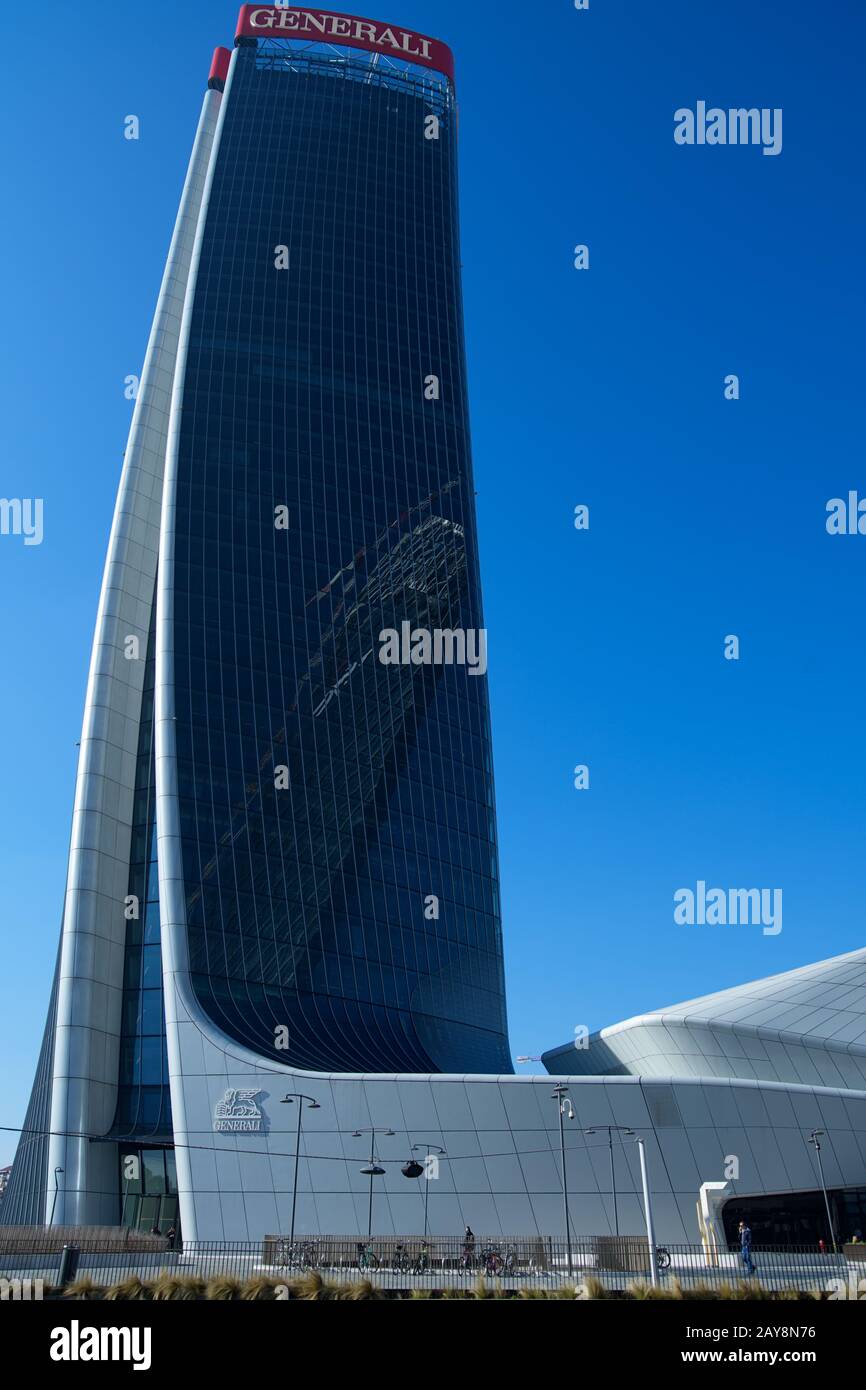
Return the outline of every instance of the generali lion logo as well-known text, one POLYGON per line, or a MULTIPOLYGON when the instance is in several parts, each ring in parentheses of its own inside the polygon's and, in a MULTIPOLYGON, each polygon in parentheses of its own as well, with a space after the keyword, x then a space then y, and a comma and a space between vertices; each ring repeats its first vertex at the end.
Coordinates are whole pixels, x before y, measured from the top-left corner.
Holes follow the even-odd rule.
POLYGON ((256 1098, 262 1094, 261 1089, 246 1090, 236 1089, 227 1089, 222 1100, 217 1102, 214 1113, 214 1131, 232 1133, 262 1133, 263 1118, 261 1110, 256 1098))

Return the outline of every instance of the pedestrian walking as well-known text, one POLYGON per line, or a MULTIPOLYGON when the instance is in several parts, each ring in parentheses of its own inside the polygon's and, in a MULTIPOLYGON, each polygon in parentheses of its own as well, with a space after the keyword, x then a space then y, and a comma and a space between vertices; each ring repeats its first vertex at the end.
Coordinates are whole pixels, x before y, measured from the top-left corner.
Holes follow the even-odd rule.
POLYGON ((752 1255, 752 1234, 751 1229, 745 1221, 740 1221, 738 1233, 742 1258, 747 1276, 751 1278, 754 1273, 754 1265, 752 1255))

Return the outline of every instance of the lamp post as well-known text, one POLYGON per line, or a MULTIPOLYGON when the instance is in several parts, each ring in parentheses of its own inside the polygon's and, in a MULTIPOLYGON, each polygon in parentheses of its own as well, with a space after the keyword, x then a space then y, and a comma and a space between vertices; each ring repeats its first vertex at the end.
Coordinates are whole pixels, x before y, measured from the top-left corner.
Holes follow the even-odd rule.
POLYGON ((54 1177, 55 1189, 52 1204, 51 1215, 49 1225, 53 1225, 54 1214, 58 1195, 58 1175, 63 1173, 64 1169, 60 1166, 56 1166, 54 1169, 54 1177))
POLYGON ((816 1152, 820 1179, 834 1254, 838 1256, 838 1250, 834 1227, 831 1215, 829 1200, 824 1177, 821 1153, 820 1137, 824 1137, 825 1131, 821 1130, 812 1130, 808 1142, 812 1144, 816 1152))
POLYGON ((385 1129, 378 1127, 368 1127, 353 1131, 353 1137, 359 1137, 366 1132, 371 1134, 371 1146, 369 1166, 361 1170, 362 1174, 369 1175, 368 1233, 368 1241, 371 1237, 372 1231, 373 1182, 374 1176, 383 1176, 386 1170, 375 1162, 375 1138, 377 1133, 392 1137, 395 1133, 391 1128, 385 1129))
POLYGON ((572 1273, 572 1258, 570 1225, 568 1201, 567 1174, 564 1133, 564 1119, 566 1114, 570 1120, 574 1120, 574 1109, 568 1095, 568 1087, 561 1083, 555 1087, 550 1097, 557 1101, 559 1125, 564 1217, 568 1273, 570 1278, 572 1273))
POLYGON ((301 1137, 303 1101, 308 1102, 308 1108, 315 1109, 321 1108, 318 1102, 313 1098, 301 1093, 288 1093, 280 1103, 287 1104, 298 1102, 297 1109, 297 1117, 296 1146, 293 1185, 290 1238, 290 1242, 294 1243, 295 1233, 296 1204, 298 1183, 299 1161, 299 1156, 301 1137))
POLYGON ((650 1262, 651 1282, 654 1287, 658 1285, 658 1273, 656 1249, 646 1160, 645 1143, 641 1137, 636 1137, 636 1142, 639 1148, 640 1163, 646 1228, 650 1262))
MULTIPOLYGON (((428 1208, 430 1185, 430 1176, 425 1163, 422 1169, 425 1180, 424 1213, 424 1239, 428 1234, 428 1208)), ((446 1154, 445 1148, 436 1145, 416 1143, 411 1146, 411 1152, 418 1150, 423 1150, 429 1155, 434 1152, 438 1157, 446 1154)))
POLYGON ((606 1130, 608 1135, 608 1141, 612 1192, 614 1216, 615 1235, 619 1237, 617 1196, 615 1178, 615 1171, 612 1140, 612 1132, 619 1132, 628 1137, 633 1137, 633 1132, 629 1127, 614 1125, 601 1125, 585 1130, 585 1135, 593 1135, 600 1131, 606 1130))

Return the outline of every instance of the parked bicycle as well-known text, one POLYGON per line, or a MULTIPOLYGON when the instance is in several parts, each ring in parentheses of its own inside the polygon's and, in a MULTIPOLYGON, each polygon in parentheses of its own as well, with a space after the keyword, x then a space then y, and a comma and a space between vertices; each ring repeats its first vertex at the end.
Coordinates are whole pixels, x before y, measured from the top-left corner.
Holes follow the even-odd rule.
POLYGON ((319 1263, 319 1256, 318 1249, 314 1242, 309 1241, 293 1242, 286 1239, 278 1243, 275 1253, 274 1263, 279 1267, 285 1269, 311 1270, 317 1268, 319 1263))
POLYGON ((391 1265, 395 1271, 404 1273, 417 1274, 426 1272, 430 1267, 430 1258, 428 1246, 425 1242, 418 1251, 412 1252, 401 1243, 396 1245, 391 1265))
POLYGON ((359 1243, 357 1247, 357 1260, 359 1269, 373 1269, 378 1270, 381 1266, 379 1258, 376 1254, 371 1243, 359 1243))
POLYGON ((427 1272, 431 1267, 429 1250, 425 1241, 415 1256, 412 1262, 411 1272, 415 1274, 422 1274, 427 1272))
POLYGON ((670 1267, 671 1263, 671 1257, 667 1248, 660 1246, 656 1248, 656 1265, 658 1270, 664 1270, 670 1267))

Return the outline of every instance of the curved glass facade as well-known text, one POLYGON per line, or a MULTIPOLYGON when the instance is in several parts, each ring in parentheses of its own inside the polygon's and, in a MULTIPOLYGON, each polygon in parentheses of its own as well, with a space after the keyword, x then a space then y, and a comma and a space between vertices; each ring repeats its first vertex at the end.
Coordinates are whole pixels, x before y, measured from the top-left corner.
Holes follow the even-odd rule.
POLYGON ((455 104, 446 79, 272 42, 239 48, 228 87, 195 291, 184 383, 176 498, 174 642, 178 790, 191 973, 197 998, 214 1023, 239 1041, 297 1066, 337 1071, 511 1071, 506 1033, 496 838, 486 676, 459 664, 381 662, 382 631, 482 630, 464 358, 457 216, 455 104), (431 114, 439 118, 438 139, 428 137, 431 114))
POLYGON ((172 1126, 164 1005, 157 858, 154 750, 155 607, 152 603, 141 708, 130 846, 129 897, 135 901, 135 914, 126 922, 117 1109, 112 1133, 119 1136, 171 1140, 172 1126))

